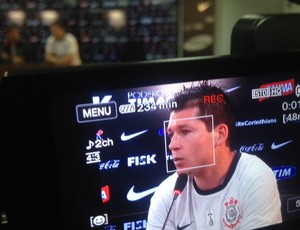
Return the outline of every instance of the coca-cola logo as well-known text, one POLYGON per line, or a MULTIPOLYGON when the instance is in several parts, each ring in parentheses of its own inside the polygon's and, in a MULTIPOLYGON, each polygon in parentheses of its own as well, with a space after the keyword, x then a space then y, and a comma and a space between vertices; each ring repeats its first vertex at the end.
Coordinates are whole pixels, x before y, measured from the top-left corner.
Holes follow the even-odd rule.
POLYGON ((99 170, 105 170, 114 169, 119 167, 120 161, 119 159, 113 159, 106 162, 103 162, 99 163, 99 170))
POLYGON ((264 147, 264 143, 256 143, 252 145, 242 145, 239 150, 242 153, 255 153, 263 151, 264 147))

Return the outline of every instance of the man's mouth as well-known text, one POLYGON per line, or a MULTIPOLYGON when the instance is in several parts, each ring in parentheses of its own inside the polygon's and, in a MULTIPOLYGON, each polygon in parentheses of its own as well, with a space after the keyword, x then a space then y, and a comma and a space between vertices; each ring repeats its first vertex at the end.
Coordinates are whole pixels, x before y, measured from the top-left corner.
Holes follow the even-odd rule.
POLYGON ((182 164, 183 160, 184 162, 184 158, 176 156, 176 157, 173 158, 174 163, 175 165, 179 165, 182 164))

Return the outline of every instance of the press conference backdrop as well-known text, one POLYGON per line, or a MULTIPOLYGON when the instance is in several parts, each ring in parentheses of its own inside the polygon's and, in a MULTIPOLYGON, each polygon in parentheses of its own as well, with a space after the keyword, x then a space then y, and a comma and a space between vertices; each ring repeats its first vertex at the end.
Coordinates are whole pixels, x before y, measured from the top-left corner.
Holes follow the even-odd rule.
MULTIPOLYGON (((143 87, 125 88, 109 91, 87 91, 80 94, 75 94, 53 97, 51 110, 53 120, 57 162, 65 229, 146 229, 147 215, 151 197, 159 184, 173 172, 167 172, 172 166, 172 156, 167 147, 164 124, 169 118, 169 108, 176 108, 176 103, 170 103, 169 99, 184 86, 190 86, 198 83, 196 81, 170 84, 152 85, 143 87)), ((210 79, 214 83, 221 87, 232 97, 236 110, 236 131, 233 145, 234 151, 256 155, 267 163, 272 169, 277 179, 282 201, 282 212, 284 221, 300 218, 300 188, 299 181, 300 177, 298 172, 300 165, 298 158, 300 143, 299 129, 300 121, 300 82, 299 73, 254 75, 248 78, 241 77, 210 79)), ((222 103, 222 95, 212 95, 205 98, 205 103, 222 103)))

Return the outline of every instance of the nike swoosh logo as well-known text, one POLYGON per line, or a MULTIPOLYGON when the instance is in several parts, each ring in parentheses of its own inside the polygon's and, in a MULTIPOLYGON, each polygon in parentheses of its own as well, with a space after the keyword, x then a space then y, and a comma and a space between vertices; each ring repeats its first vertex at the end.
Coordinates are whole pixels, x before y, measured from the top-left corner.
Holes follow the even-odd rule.
POLYGON ((273 141, 271 148, 271 149, 275 150, 284 146, 288 144, 294 140, 290 140, 279 144, 275 144, 273 141))
POLYGON ((149 130, 145 130, 138 132, 128 135, 125 134, 125 132, 122 133, 121 138, 122 141, 127 141, 140 135, 148 131, 149 130))
POLYGON ((177 226, 177 230, 182 230, 186 228, 192 224, 193 222, 190 223, 181 227, 178 225, 177 226))
POLYGON ((127 194, 127 199, 130 201, 136 201, 141 199, 155 192, 155 191, 157 187, 152 188, 141 192, 136 192, 134 191, 134 187, 133 185, 127 194))

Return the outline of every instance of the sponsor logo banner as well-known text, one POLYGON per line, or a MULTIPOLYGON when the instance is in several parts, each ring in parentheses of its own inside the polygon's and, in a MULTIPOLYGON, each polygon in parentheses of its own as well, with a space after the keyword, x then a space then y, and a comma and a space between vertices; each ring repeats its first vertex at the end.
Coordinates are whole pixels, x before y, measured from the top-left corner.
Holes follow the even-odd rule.
POLYGON ((283 180, 290 179, 290 178, 295 176, 296 174, 296 167, 292 166, 279 166, 277 167, 273 167, 272 169, 274 173, 277 180, 283 180))
POLYGON ((254 99, 258 99, 259 103, 260 102, 271 97, 278 96, 286 96, 291 94, 294 93, 295 87, 295 83, 293 78, 291 79, 290 79, 283 81, 274 82, 265 84, 260 86, 259 89, 252 90, 252 98, 254 99))

